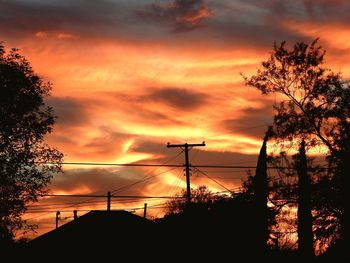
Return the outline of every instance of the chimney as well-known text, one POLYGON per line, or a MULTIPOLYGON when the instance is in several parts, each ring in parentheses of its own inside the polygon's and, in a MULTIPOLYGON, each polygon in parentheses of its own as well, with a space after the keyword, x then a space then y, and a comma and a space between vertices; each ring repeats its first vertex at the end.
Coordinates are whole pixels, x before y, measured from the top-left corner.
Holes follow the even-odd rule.
POLYGON ((74 216, 74 220, 78 219, 77 210, 74 210, 73 212, 74 216))

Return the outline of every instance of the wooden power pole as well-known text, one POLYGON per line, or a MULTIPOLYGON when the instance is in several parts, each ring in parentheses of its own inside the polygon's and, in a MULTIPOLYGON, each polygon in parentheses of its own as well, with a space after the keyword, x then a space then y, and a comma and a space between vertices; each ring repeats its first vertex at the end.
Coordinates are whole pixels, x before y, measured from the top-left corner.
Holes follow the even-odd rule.
POLYGON ((205 146, 205 142, 204 142, 200 144, 187 144, 189 143, 181 144, 172 144, 168 143, 167 146, 168 148, 172 148, 177 147, 184 149, 185 155, 185 162, 186 180, 187 189, 186 193, 187 203, 189 204, 191 201, 191 197, 190 178, 190 170, 189 155, 189 151, 194 147, 205 146))

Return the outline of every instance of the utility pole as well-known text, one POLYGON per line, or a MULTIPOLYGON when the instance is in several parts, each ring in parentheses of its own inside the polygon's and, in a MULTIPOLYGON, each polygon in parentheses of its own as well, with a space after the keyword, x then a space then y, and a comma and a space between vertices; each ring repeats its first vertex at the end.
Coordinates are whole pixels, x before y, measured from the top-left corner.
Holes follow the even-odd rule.
POLYGON ((109 191, 107 194, 107 210, 109 213, 111 206, 111 194, 109 191))
POLYGON ((58 228, 58 224, 60 216, 60 211, 57 211, 56 214, 56 230, 58 228))
POLYGON ((189 155, 189 151, 194 147, 205 146, 205 142, 200 143, 202 144, 187 144, 189 143, 181 144, 172 144, 168 143, 167 146, 168 148, 172 148, 177 147, 184 149, 185 155, 185 162, 186 180, 187 189, 186 194, 187 202, 189 205, 191 201, 191 197, 190 178, 190 170, 189 155))
POLYGON ((144 211, 143 218, 146 218, 147 208, 147 203, 144 203, 144 211))

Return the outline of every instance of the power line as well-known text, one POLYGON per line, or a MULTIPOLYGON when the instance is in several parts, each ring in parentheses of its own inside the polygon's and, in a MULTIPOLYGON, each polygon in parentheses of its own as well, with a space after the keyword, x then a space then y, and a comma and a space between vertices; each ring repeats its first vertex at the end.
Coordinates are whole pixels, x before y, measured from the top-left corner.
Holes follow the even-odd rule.
MULTIPOLYGON (((57 212, 57 210, 46 210, 43 209, 39 210, 32 210, 25 213, 31 214, 40 213, 45 213, 49 214, 50 213, 57 212)), ((74 209, 74 210, 84 212, 92 211, 93 210, 81 209, 74 209)), ((59 212, 64 213, 72 212, 73 210, 59 210, 59 212)), ((35 218, 31 218, 30 219, 26 219, 26 220, 30 220, 35 218)))
MULTIPOLYGON (((53 213, 58 211, 56 210, 34 210, 36 211, 31 211, 27 212, 28 214, 43 213, 53 213)), ((140 207, 134 208, 130 207, 132 208, 118 209, 113 209, 114 211, 123 210, 139 210, 144 209, 144 207, 140 207)), ((74 209, 75 211, 82 212, 99 211, 106 211, 97 209, 99 210, 78 209, 74 209)), ((146 208, 148 209, 158 209, 165 208, 168 206, 163 206, 153 205, 155 206, 150 206, 146 208)), ((58 210, 62 213, 69 213, 73 211, 74 210, 58 210)), ((67 218, 72 218, 70 217, 64 217, 67 218)), ((31 219, 27 219, 25 220, 29 220, 31 219)), ((162 205, 164 204, 159 204, 162 205)))
MULTIPOLYGON (((256 169, 256 166, 246 166, 228 165, 191 165, 191 167, 198 168, 224 168, 245 169, 256 169)), ((269 169, 294 169, 290 167, 275 166, 266 167, 269 169)))
MULTIPOLYGON (((42 210, 29 211, 25 213, 31 214, 40 213, 41 213, 40 215, 31 217, 24 220, 28 221, 51 214, 57 212, 57 210, 46 210, 42 209, 42 210)), ((149 206, 148 208, 155 209, 160 208, 160 209, 164 208, 165 203, 159 203, 161 204, 157 204, 149 206)), ((143 209, 143 207, 138 207, 134 208, 130 207, 132 208, 114 209, 117 210, 123 210, 130 211, 143 209)), ((91 210, 83 209, 73 209, 77 211, 84 212, 89 212, 93 210, 89 209, 91 210)), ((60 210, 60 212, 65 213, 72 212, 73 210, 60 210)), ((105 211, 104 209, 102 210, 97 209, 99 210, 97 211, 105 211)), ((172 198, 174 198, 173 196, 172 198)))
POLYGON ((116 193, 131 187, 133 186, 141 183, 151 179, 162 174, 169 172, 177 168, 175 167, 172 168, 157 174, 153 175, 149 175, 135 182, 121 187, 112 191, 111 193, 116 193))
MULTIPOLYGON (((166 199, 181 198, 183 197, 164 196, 113 196, 112 194, 111 198, 133 198, 141 200, 144 199, 166 199)), ((104 195, 72 195, 54 194, 47 194, 43 195, 37 195, 40 197, 76 197, 81 198, 79 197, 87 198, 85 197, 100 198, 105 198, 108 196, 104 195)), ((38 216, 31 217, 31 218, 25 220, 30 220, 35 219, 40 217, 45 216, 51 213, 52 211, 45 213, 38 216)), ((72 205, 63 207, 60 209, 64 209, 75 206, 74 205, 73 203, 72 205)), ((79 202, 81 203, 77 203, 77 204, 81 204, 85 202, 79 202)), ((78 210, 81 211, 83 210, 78 210)), ((87 210, 90 211, 92 210, 87 210)))
POLYGON ((171 196, 175 196, 180 185, 182 181, 181 178, 182 175, 183 177, 183 171, 180 170, 176 175, 170 186, 170 188, 168 192, 169 192, 171 196))
POLYGON ((219 182, 208 175, 204 172, 203 172, 200 170, 196 168, 195 168, 196 170, 204 175, 217 184, 223 188, 231 193, 232 193, 230 189, 229 189, 225 186, 219 182))
MULTIPOLYGON (((144 177, 138 181, 135 182, 124 186, 119 188, 112 191, 110 192, 112 193, 116 193, 120 192, 137 184, 141 183, 159 175, 163 174, 170 171, 174 170, 177 167, 174 167, 168 170, 155 175, 150 175, 153 173, 159 169, 160 168, 157 168, 153 170, 144 177)), ((178 154, 173 157, 169 158, 162 163, 161 165, 166 165, 171 161, 175 160, 176 158, 180 156, 183 151, 183 148, 178 154)))
MULTIPOLYGON (((74 205, 78 202, 69 202, 67 203, 52 203, 40 204, 40 203, 36 205, 31 205, 27 206, 28 209, 33 208, 50 207, 59 207, 66 206, 72 204, 74 205)), ((105 203, 105 201, 100 200, 102 201, 89 201, 84 203, 91 204, 105 203)), ((127 200, 129 199, 123 199, 123 201, 127 200)), ((129 200, 134 200, 135 199, 131 199, 129 200)), ((129 201, 131 202, 133 201, 129 201)), ((79 203, 78 205, 80 205, 79 203)))
POLYGON ((209 173, 229 173, 227 174, 234 173, 243 173, 248 171, 246 170, 204 170, 200 169, 204 172, 209 173))
MULTIPOLYGON (((243 180, 246 178, 239 178, 225 177, 211 176, 211 178, 216 179, 231 180, 243 180)), ((205 178, 203 177, 207 178, 207 176, 201 175, 197 175, 197 178, 205 178)))
POLYGON ((255 163, 258 161, 254 160, 254 161, 252 160, 250 161, 245 161, 237 162, 221 163, 210 163, 210 165, 236 165, 248 163, 255 163))
MULTIPOLYGON (((74 194, 43 194, 41 195, 36 195, 39 197, 74 197, 81 198, 79 197, 87 198, 85 197, 102 198, 107 198, 107 195, 92 195, 74 194)), ((172 196, 147 196, 129 195, 112 195, 109 197, 114 198, 122 198, 141 199, 164 199, 175 198, 172 196)))
MULTIPOLYGON (((149 175, 134 183, 129 184, 121 187, 110 192, 113 194, 113 193, 117 193, 133 186, 142 182, 150 179, 158 175, 165 173, 164 171, 163 173, 162 173, 155 175, 149 175)), ((181 150, 176 156, 168 158, 162 165, 166 165, 167 163, 176 159, 182 152, 181 150)), ((78 204, 78 205, 92 200, 96 198, 94 197, 93 197, 86 200, 73 204, 67 207, 71 207, 78 204)), ((151 173, 155 172, 155 171, 160 168, 155 168, 151 173)), ((168 170, 169 171, 175 169, 175 167, 168 170)), ((104 163, 101 165, 109 165, 105 163, 104 163)), ((93 164, 95 163, 88 163, 88 165, 93 164)), ((165 153, 165 148, 164 151, 165 153)))
POLYGON ((51 214, 51 210, 50 212, 45 212, 47 213, 43 212, 45 214, 43 214, 29 218, 25 219, 25 221, 27 221, 39 218, 40 217, 41 217, 51 214))
MULTIPOLYGON (((63 162, 60 164, 65 165, 70 165, 91 166, 111 166, 132 167, 175 167, 173 168, 180 167, 185 167, 185 165, 183 164, 146 164, 124 163, 101 163, 81 162, 63 162)), ((230 169, 228 168, 237 169, 256 169, 256 166, 250 166, 228 165, 204 165, 198 164, 200 165, 190 165, 190 167, 199 168, 225 168, 230 169)), ((290 169, 288 170, 294 169, 293 167, 283 166, 268 166, 267 169, 290 169)), ((58 163, 46 162, 37 162, 37 164, 56 164, 58 163)), ((329 167, 320 167, 318 168, 322 170, 322 169, 327 170, 332 169, 329 167)))
MULTIPOLYGON (((78 203, 77 205, 77 202, 67 203, 61 202, 63 203, 55 203, 51 204, 49 203, 45 204, 31 205, 27 206, 28 210, 26 211, 31 211, 40 209, 51 208, 55 207, 57 209, 63 209, 67 208, 67 205, 73 204, 75 208, 76 207, 87 206, 92 205, 92 206, 104 204, 107 202, 104 200, 99 200, 101 201, 96 200, 94 201, 87 201, 83 203, 78 203)), ((144 200, 141 198, 136 198, 138 199, 132 198, 125 198, 121 199, 116 202, 111 202, 120 204, 121 203, 136 203, 141 201, 139 200, 144 200)), ((153 198, 153 200, 157 199, 157 198, 153 198)), ((158 198, 160 199, 165 199, 163 198, 158 198)))
MULTIPOLYGON (((184 167, 184 165, 178 164, 146 164, 126 163, 107 163, 87 162, 63 162, 59 164, 65 165, 69 165, 94 166, 113 166, 132 167, 184 167)), ((59 163, 49 162, 36 162, 36 164, 43 164, 56 165, 59 163)))

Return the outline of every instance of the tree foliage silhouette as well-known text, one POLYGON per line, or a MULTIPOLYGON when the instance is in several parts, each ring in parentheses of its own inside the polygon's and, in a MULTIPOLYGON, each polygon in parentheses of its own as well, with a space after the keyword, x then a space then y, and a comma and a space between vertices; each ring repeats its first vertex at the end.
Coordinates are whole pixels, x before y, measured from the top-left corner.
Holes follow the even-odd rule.
POLYGON ((247 85, 258 89, 264 94, 278 93, 282 101, 274 106, 276 113, 274 119, 273 131, 276 139, 282 142, 289 141, 293 143, 304 139, 309 147, 320 145, 326 146, 329 164, 335 170, 330 170, 330 176, 338 179, 329 181, 333 183, 338 182, 331 187, 339 189, 339 203, 342 211, 340 214, 342 238, 345 244, 349 244, 350 223, 350 209, 346 191, 350 187, 349 178, 350 170, 349 166, 350 152, 350 93, 349 82, 343 81, 339 73, 335 73, 324 66, 325 49, 317 45, 317 39, 309 45, 302 42, 296 43, 293 48, 288 49, 284 41, 279 45, 275 44, 270 58, 262 63, 262 68, 258 70, 256 75, 249 78, 244 77, 247 85))
POLYGON ((17 231, 31 226, 21 219, 21 215, 25 212, 28 203, 37 201, 37 196, 43 193, 53 174, 61 171, 62 153, 46 144, 43 137, 52 131, 55 120, 52 109, 45 104, 44 99, 50 95, 51 84, 43 81, 39 76, 35 74, 29 62, 14 49, 6 52, 4 47, 0 42, 0 242, 7 242, 11 240, 17 231), (38 163, 53 163, 48 165, 38 163))
POLYGON ((274 130, 278 138, 292 140, 300 135, 308 137, 313 143, 322 142, 332 152, 343 149, 346 144, 345 142, 350 135, 344 133, 349 127, 350 106, 349 105, 350 91, 348 83, 342 80, 340 74, 334 73, 329 69, 323 67, 325 51, 320 46, 316 46, 317 42, 316 39, 310 46, 302 42, 296 44, 292 50, 287 49, 284 42, 278 47, 275 43, 273 53, 269 59, 262 63, 262 69, 258 70, 257 75, 245 79, 247 85, 259 89, 263 94, 278 93, 284 96, 287 100, 283 99, 279 105, 274 105, 276 112, 274 120, 274 130))
MULTIPOLYGON (((240 258, 250 261, 258 255, 257 251, 266 248, 266 244, 260 244, 261 239, 258 233, 265 232, 265 230, 261 231, 261 224, 257 224, 257 220, 261 219, 261 209, 257 208, 254 196, 254 187, 253 180, 251 180, 249 186, 246 184, 247 189, 239 193, 228 195, 220 195, 212 193, 206 186, 201 186, 196 189, 192 189, 191 195, 192 199, 188 206, 185 197, 187 192, 183 191, 177 195, 185 198, 177 199, 168 202, 168 208, 166 216, 158 221, 162 228, 161 232, 172 240, 177 242, 171 244, 175 246, 180 243, 185 247, 189 247, 199 255, 212 255, 216 259, 231 259, 233 254, 235 258, 240 258), (228 237, 228 241, 222 242, 222 239, 228 237)), ((275 212, 266 206, 266 222, 263 222, 263 227, 269 229, 274 222, 275 212)), ((267 242, 266 237, 262 236, 265 243, 267 242)), ((260 258, 267 255, 267 253, 263 255, 259 254, 260 258)))
POLYGON ((166 206, 166 213, 167 215, 184 213, 189 209, 193 210, 197 210, 208 211, 218 199, 218 197, 211 192, 207 186, 202 185, 195 189, 191 189, 191 204, 190 209, 187 203, 186 196, 186 191, 184 190, 175 195, 178 197, 182 197, 183 198, 178 198, 167 201, 166 206))

